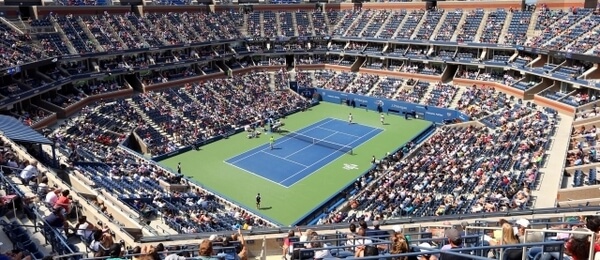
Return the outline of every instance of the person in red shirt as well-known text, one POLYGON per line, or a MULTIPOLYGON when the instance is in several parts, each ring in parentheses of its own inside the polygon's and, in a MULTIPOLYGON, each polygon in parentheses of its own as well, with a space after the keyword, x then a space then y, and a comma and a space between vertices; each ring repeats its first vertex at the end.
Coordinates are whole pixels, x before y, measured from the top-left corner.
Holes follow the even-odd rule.
POLYGON ((56 202, 54 206, 56 208, 60 207, 60 208, 64 209, 64 213, 68 215, 70 213, 71 207, 71 199, 69 198, 69 194, 70 194, 69 190, 66 190, 62 191, 61 195, 56 202))

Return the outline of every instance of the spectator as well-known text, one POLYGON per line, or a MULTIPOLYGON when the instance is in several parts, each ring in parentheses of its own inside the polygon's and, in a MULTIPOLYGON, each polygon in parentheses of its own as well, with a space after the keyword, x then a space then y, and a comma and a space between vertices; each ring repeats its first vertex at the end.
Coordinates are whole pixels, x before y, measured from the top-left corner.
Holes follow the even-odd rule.
POLYGON ((74 228, 75 232, 76 235, 80 237, 83 242, 84 240, 86 244, 88 244, 92 242, 94 230, 95 230, 94 225, 87 221, 87 217, 85 216, 80 216, 77 224, 74 228))
MULTIPOLYGON (((571 260, 582 260, 589 259, 594 256, 589 256, 590 248, 593 244, 594 248, 593 253, 600 251, 600 245, 590 240, 591 235, 585 234, 573 234, 569 240, 565 245, 566 253, 571 256, 571 260)), ((591 232, 588 228, 578 228, 573 231, 580 232, 591 232)))
POLYGON ((508 245, 519 244, 519 241, 516 235, 512 226, 508 223, 504 223, 501 227, 502 227, 502 239, 501 243, 504 245, 508 245))
POLYGON ((220 260, 217 258, 213 257, 214 254, 212 245, 212 241, 208 240, 204 240, 200 243, 199 250, 199 256, 198 258, 202 260, 220 260))
POLYGON ((418 248, 422 254, 417 256, 417 259, 420 260, 438 260, 438 258, 436 255, 429 253, 430 251, 434 250, 434 248, 431 244, 427 243, 422 243, 418 245, 418 248))
MULTIPOLYGON (((392 235, 391 244, 390 254, 399 254, 406 253, 410 252, 410 248, 407 240, 405 236, 400 232, 399 232, 392 235)), ((399 260, 408 260, 411 258, 409 257, 405 257, 398 259, 399 260)))
POLYGON ((296 237, 294 232, 293 230, 289 230, 286 238, 284 238, 283 247, 282 246, 283 252, 282 254, 284 259, 293 252, 293 243, 291 240, 291 238, 295 238, 296 237))
POLYGON ((174 251, 174 252, 167 255, 164 259, 165 260, 185 260, 187 259, 185 255, 187 253, 185 252, 181 252, 181 247, 177 245, 171 248, 171 250, 174 251))
POLYGON ((66 234, 70 234, 68 228, 69 226, 60 208, 55 208, 51 213, 51 214, 45 217, 44 221, 48 228, 63 228, 66 234))
POLYGON ((445 236, 448 240, 448 244, 444 245, 441 249, 442 250, 448 250, 452 249, 461 248, 462 246, 463 238, 462 240, 461 232, 456 229, 452 228, 445 231, 445 236))
POLYGON ((45 198, 45 202, 50 208, 54 208, 54 206, 58 200, 59 196, 61 192, 61 189, 56 189, 47 193, 45 198))
POLYGON ((28 184, 33 178, 37 177, 38 174, 37 163, 38 165, 37 161, 32 161, 21 171, 20 176, 21 180, 22 178, 23 184, 28 184))
POLYGON ((53 208, 58 208, 62 209, 63 214, 67 215, 71 213, 72 205, 71 206, 70 191, 68 190, 63 190, 53 206, 55 207, 53 208))
POLYGON ((527 236, 525 233, 526 229, 530 229, 531 228, 530 223, 527 219, 520 219, 516 221, 517 231, 516 233, 520 243, 535 243, 542 242, 544 241, 544 237, 542 232, 528 232, 527 236))
POLYGON ((121 243, 114 243, 108 250, 109 254, 107 260, 125 260, 121 257, 123 256, 125 251, 122 250, 122 246, 121 243))

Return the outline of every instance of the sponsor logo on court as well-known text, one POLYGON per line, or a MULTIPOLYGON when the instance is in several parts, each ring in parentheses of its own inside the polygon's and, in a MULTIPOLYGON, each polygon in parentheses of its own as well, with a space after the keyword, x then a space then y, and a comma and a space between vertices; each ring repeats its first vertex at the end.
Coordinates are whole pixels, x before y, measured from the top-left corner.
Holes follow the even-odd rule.
POLYGON ((354 164, 344 164, 343 169, 348 170, 358 170, 358 165, 354 164))

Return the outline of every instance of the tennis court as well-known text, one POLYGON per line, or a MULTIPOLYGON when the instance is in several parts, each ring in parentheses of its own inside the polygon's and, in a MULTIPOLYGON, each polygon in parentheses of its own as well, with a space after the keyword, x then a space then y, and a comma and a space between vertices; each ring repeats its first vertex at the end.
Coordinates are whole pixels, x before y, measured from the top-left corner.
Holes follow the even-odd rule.
POLYGON ((379 134, 383 129, 376 128, 358 124, 353 124, 337 119, 327 118, 294 132, 280 134, 275 134, 276 141, 272 150, 267 143, 228 159, 227 163, 252 174, 287 188, 300 181, 345 154, 355 152, 355 148, 379 134))

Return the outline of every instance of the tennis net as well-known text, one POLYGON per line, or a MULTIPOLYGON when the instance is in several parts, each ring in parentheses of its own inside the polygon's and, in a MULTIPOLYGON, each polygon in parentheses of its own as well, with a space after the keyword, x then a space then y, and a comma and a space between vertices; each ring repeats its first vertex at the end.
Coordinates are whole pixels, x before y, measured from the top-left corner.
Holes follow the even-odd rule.
POLYGON ((324 140, 315 138, 298 133, 293 132, 289 132, 285 136, 289 137, 310 143, 316 145, 336 150, 351 154, 352 154, 353 150, 354 149, 350 146, 340 144, 324 140))

